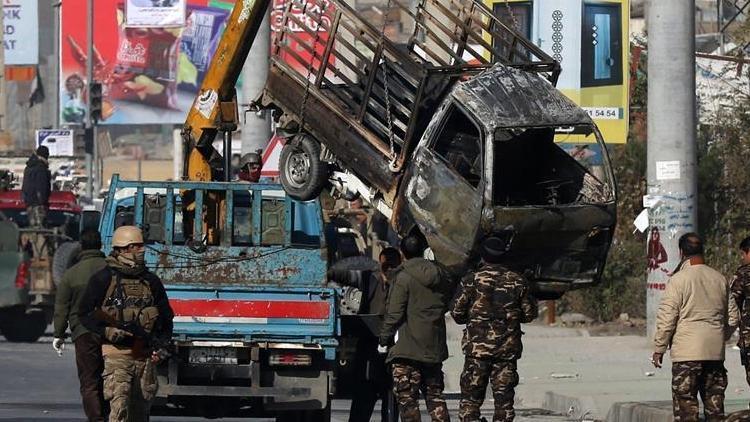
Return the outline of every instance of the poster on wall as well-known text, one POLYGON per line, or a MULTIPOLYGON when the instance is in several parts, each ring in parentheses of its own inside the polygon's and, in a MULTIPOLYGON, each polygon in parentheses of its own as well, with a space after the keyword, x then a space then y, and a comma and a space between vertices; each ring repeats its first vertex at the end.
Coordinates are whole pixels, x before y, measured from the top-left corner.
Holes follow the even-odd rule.
MULTIPOLYGON (((233 2, 209 0, 187 0, 185 25, 178 27, 159 27, 135 28, 126 26, 124 5, 121 0, 97 0, 95 8, 94 79, 102 83, 103 90, 102 119, 101 124, 178 124, 183 122, 206 73, 233 6, 233 2)), ((80 12, 86 9, 86 0, 66 0, 62 5, 60 84, 60 120, 62 124, 82 124, 85 118, 87 98, 86 63, 86 14, 80 12)))
POLYGON ((4 37, 3 41, 4 45, 5 61, 5 65, 34 65, 38 64, 39 27, 38 12, 38 0, 3 0, 4 14, 4 37))
POLYGON ((125 4, 126 27, 181 27, 185 25, 186 14, 186 0, 128 0, 125 4))

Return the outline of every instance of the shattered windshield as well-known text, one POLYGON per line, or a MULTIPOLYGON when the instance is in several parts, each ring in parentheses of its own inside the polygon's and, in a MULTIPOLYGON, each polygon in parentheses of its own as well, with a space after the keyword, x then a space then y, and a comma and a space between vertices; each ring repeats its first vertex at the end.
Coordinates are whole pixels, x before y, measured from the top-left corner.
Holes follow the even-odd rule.
POLYGON ((614 197, 608 162, 603 143, 599 142, 592 127, 587 125, 573 127, 499 128, 494 132, 493 145, 494 149, 493 178, 493 203, 499 206, 556 206, 589 203, 605 203, 613 201, 614 197), (565 140, 575 137, 577 143, 566 143, 565 140), (584 142, 577 141, 583 137, 584 142))

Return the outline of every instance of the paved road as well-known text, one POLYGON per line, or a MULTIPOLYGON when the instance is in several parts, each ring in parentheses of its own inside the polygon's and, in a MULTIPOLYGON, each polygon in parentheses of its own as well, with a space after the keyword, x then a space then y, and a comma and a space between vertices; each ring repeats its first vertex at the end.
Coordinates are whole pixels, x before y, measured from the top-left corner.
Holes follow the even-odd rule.
MULTIPOLYGON (((0 336, 0 421, 5 422, 13 421, 24 422, 42 421, 46 422, 83 421, 83 415, 78 393, 78 381, 76 376, 73 350, 69 343, 63 357, 58 357, 50 347, 51 337, 43 337, 39 342, 31 344, 19 343, 8 343, 0 336)), ((520 410, 519 421, 561 421, 567 419, 557 416, 547 416, 544 410, 520 410)), ((336 400, 333 405, 333 422, 347 422, 349 402, 336 400)), ((153 417, 152 421, 172 421, 203 420, 200 418, 170 417, 153 417)), ((456 410, 457 401, 452 399, 449 403, 453 419, 457 420, 456 410)), ((241 419, 223 419, 231 422, 241 419)), ((488 406, 487 416, 491 411, 488 406)), ((264 419, 254 419, 260 422, 264 419)), ((430 420, 425 416, 423 420, 430 420)))

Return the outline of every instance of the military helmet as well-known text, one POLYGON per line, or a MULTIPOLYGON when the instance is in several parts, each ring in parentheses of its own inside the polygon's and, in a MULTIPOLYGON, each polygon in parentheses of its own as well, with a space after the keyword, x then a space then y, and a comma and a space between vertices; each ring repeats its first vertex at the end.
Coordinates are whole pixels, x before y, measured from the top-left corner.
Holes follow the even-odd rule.
POLYGON ((254 152, 253 152, 245 154, 241 157, 240 164, 240 168, 247 166, 245 165, 250 165, 255 164, 260 165, 263 163, 259 154, 254 152))
POLYGON ((112 246, 118 248, 123 248, 128 246, 132 244, 143 244, 144 240, 143 235, 141 229, 135 226, 121 226, 115 230, 112 240, 112 246))

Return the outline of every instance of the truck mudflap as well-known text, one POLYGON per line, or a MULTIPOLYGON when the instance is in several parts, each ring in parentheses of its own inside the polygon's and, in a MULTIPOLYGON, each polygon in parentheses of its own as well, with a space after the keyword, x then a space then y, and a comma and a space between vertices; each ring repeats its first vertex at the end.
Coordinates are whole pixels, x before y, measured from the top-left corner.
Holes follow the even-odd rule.
POLYGON ((275 287, 227 288, 179 286, 167 286, 168 294, 174 314, 174 337, 179 340, 208 338, 239 339, 246 341, 254 341, 288 339, 297 339, 315 344, 317 338, 329 339, 337 335, 335 290, 327 288, 289 288, 275 287))

